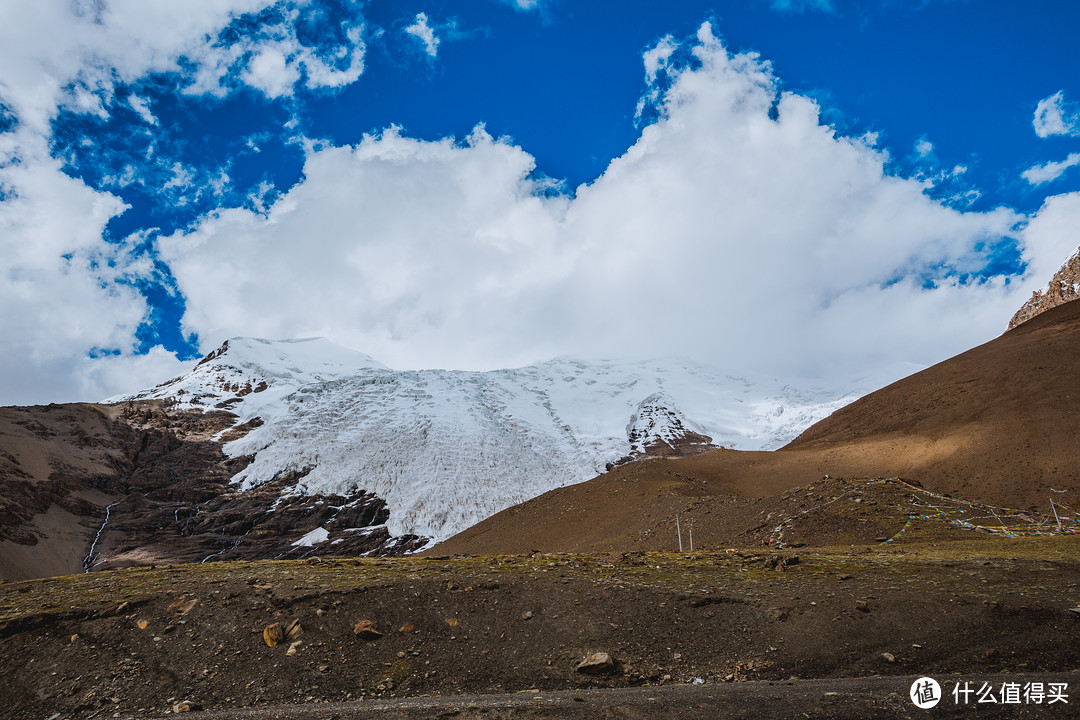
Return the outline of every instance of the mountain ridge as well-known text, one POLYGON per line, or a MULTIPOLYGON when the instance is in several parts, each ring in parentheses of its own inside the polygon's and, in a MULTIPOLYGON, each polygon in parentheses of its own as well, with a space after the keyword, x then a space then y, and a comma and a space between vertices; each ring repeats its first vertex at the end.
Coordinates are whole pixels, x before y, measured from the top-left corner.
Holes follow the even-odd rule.
MULTIPOLYGON (((825 499, 820 508, 834 507, 835 516, 825 516, 820 527, 803 528, 807 540, 835 541, 828 528, 859 520, 845 536, 852 542, 878 542, 902 529, 907 513, 935 513, 932 507, 952 500, 919 501, 928 509, 867 513, 867 505, 836 503, 862 486, 841 481, 897 478, 936 497, 952 497, 987 507, 987 515, 1049 516, 1052 511, 1073 520, 1080 503, 1080 415, 1074 378, 1080 375, 1080 301, 1054 307, 993 340, 865 396, 811 426, 783 448, 771 452, 714 450, 688 458, 653 459, 623 467, 582 484, 560 488, 489 518, 430 550, 435 554, 489 554, 526 551, 565 552, 673 550, 675 516, 692 525, 699 548, 737 547, 765 542, 776 534, 764 532, 814 507, 809 498, 825 499)), ((993 518, 986 525, 1002 525, 993 518)))
POLYGON ((251 460, 231 481, 241 491, 248 491, 291 473, 298 478, 288 495, 322 494, 344 496, 363 490, 388 502, 390 536, 414 535, 440 540, 502 509, 556 487, 584 481, 613 466, 647 456, 692 454, 715 446, 760 448, 779 446, 806 426, 868 390, 799 389, 789 384, 734 375, 686 359, 627 362, 561 357, 534 365, 486 372, 450 370, 392 370, 372 358, 321 339, 285 342, 235 337, 204 358, 190 373, 142 392, 110 398, 114 402, 160 400, 178 408, 227 410, 249 426, 244 434, 223 444, 226 455, 251 460))

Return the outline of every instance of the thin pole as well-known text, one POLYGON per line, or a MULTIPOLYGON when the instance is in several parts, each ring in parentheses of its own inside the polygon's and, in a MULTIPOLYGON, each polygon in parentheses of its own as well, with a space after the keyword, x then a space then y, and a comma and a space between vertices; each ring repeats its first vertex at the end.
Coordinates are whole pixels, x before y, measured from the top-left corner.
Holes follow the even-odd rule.
POLYGON ((694 548, 693 547, 692 526, 692 525, 688 528, 689 532, 690 552, 693 552, 694 548))
POLYGON ((1050 502, 1052 510, 1056 520, 1059 532, 1061 531, 1061 522, 1059 517, 1056 512, 1056 508, 1054 503, 1051 498, 1050 502))
POLYGON ((681 534, 681 527, 679 521, 679 517, 676 513, 676 520, 678 536, 679 544, 679 551, 683 553, 683 546, 681 534))

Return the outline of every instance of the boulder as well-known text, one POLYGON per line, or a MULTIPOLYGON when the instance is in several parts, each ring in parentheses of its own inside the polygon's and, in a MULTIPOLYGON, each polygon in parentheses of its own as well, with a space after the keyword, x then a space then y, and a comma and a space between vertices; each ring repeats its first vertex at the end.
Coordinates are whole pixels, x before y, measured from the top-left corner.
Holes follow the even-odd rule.
POLYGON ((609 673, 613 671, 615 667, 615 663, 611 657, 607 652, 597 652, 588 656, 577 665, 576 671, 580 673, 594 675, 609 673))

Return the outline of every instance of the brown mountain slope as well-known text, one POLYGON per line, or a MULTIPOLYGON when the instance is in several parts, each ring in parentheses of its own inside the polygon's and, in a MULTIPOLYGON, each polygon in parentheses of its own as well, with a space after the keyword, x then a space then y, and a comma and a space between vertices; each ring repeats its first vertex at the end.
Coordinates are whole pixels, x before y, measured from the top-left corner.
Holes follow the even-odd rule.
POLYGON ((333 553, 350 554, 398 554, 424 542, 414 536, 391 538, 385 528, 388 511, 384 500, 362 492, 347 498, 336 496, 280 496, 302 478, 302 473, 289 473, 252 491, 239 492, 229 481, 250 459, 226 457, 221 445, 251 428, 251 423, 233 427, 236 417, 224 411, 184 411, 155 400, 112 405, 77 404, 0 408, 0 582, 127 566, 190 562, 206 559, 257 559, 333 553), (311 548, 293 543, 318 526, 343 534, 341 542, 311 548), (349 532, 364 527, 373 529, 364 533, 349 532))
MULTIPOLYGON (((433 549, 435 554, 593 550, 672 549, 674 514, 693 524, 698 546, 741 544, 758 539, 755 531, 780 519, 841 496, 855 500, 840 487, 804 488, 824 477, 902 477, 937 492, 987 504, 1050 511, 1050 501, 1080 506, 1080 390, 1080 303, 1069 303, 1050 310, 994 340, 865 397, 811 427, 779 452, 714 451, 692 458, 653 460, 621 468, 583 484, 562 488, 493 516, 433 549)), ((875 540, 873 512, 860 518, 855 504, 844 502, 822 517, 819 529, 806 529, 811 541, 875 540), (868 529, 860 535, 829 530, 851 518, 868 529)), ((883 511, 899 529, 905 518, 898 497, 880 499, 883 511)))

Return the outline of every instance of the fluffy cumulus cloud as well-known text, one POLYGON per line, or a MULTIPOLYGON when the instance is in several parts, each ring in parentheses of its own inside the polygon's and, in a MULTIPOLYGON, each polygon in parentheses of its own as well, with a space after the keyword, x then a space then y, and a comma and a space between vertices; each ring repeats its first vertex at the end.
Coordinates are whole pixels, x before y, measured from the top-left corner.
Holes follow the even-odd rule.
POLYGON ((401 365, 422 364, 421 357, 456 366, 531 360, 536 345, 524 340, 531 331, 524 319, 575 264, 559 226, 568 201, 559 197, 548 198, 530 174, 535 164, 527 153, 476 128, 465 142, 425 142, 402 137, 395 128, 365 139, 354 147, 332 147, 311 152, 304 167, 305 180, 262 215, 243 209, 224 210, 205 220, 196 231, 160 239, 160 257, 169 264, 189 304, 184 326, 213 344, 236 333, 278 337, 324 335, 401 365))
POLYGON ((1077 252, 1079 239, 1077 230, 1080 226, 1080 191, 1048 197, 1041 208, 1024 229, 1023 260, 1028 264, 1028 274, 1035 286, 1045 286, 1051 277, 1070 256, 1077 252))
POLYGON ((1077 108, 1075 103, 1066 103, 1063 90, 1042 100, 1037 105, 1033 120, 1033 126, 1036 133, 1039 137, 1044 138, 1056 135, 1075 135, 1080 134, 1080 112, 1077 108))
MULTIPOLYGON (((345 148, 310 142, 301 183, 246 208, 220 208, 184 230, 156 240, 157 261, 168 266, 186 308, 182 329, 198 334, 206 350, 233 334, 285 338, 320 334, 372 354, 392 366, 489 368, 530 362, 565 353, 597 356, 690 355, 736 368, 755 367, 786 376, 850 377, 891 363, 931 363, 996 335, 1022 300, 1073 251, 1080 204, 1075 196, 1052 198, 1030 222, 1007 209, 967 213, 929 198, 923 179, 896 177, 870 139, 844 137, 822 122, 813 100, 780 90, 768 64, 751 54, 730 55, 705 23, 689 48, 666 39, 646 54, 641 137, 594 181, 569 194, 538 174, 527 150, 477 127, 467 138, 423 142, 392 127, 345 148), (1010 236, 1020 243, 1029 273, 1019 278, 966 279, 985 276, 987 248, 1010 236)), ((161 348, 138 354, 135 331, 152 313, 138 287, 161 269, 135 248, 148 238, 105 241, 104 227, 124 206, 118 198, 65 175, 50 149, 50 124, 61 108, 107 116, 120 98, 148 125, 157 121, 151 101, 117 88, 152 73, 174 73, 185 92, 219 95, 243 84, 272 98, 346 84, 363 72, 363 23, 334 23, 335 40, 318 49, 307 44, 301 22, 317 15, 319 3, 203 0, 180 4, 122 1, 27 0, 0 5, 0 101, 12 117, 0 139, 0 371, 8 381, 2 403, 94 398, 159 382, 183 365, 161 348)), ((170 171, 177 203, 203 181, 182 164, 170 171)))
POLYGON ((890 174, 886 155, 864 140, 841 136, 820 120, 817 104, 802 95, 779 92, 769 65, 752 54, 730 55, 705 24, 700 28, 691 63, 673 68, 667 44, 646 55, 647 72, 657 83, 661 64, 668 63, 662 85, 647 89, 657 119, 644 127, 637 142, 595 181, 563 196, 531 174, 535 163, 525 150, 478 128, 465 141, 420 142, 391 129, 351 146, 311 150, 302 181, 262 215, 238 208, 218 211, 192 230, 160 239, 160 249, 187 300, 186 330, 198 332, 207 349, 229 335, 297 336, 321 334, 370 353, 392 366, 489 368, 537 360, 562 352, 589 355, 691 355, 734 367, 763 367, 785 376, 849 377, 889 363, 937 361, 998 334, 1026 294, 1068 255, 1061 240, 1007 209, 966 213, 928 198, 923 182, 890 174), (1021 243, 1033 278, 967 280, 987 267, 986 248, 1009 236, 1021 243))
MULTIPOLYGON (((99 398, 181 368, 175 356, 158 349, 147 354, 137 354, 135 331, 151 312, 136 285, 154 276, 154 265, 126 244, 104 240, 105 224, 125 206, 112 194, 97 191, 66 175, 50 149, 52 122, 62 109, 106 118, 113 111, 119 87, 155 73, 174 73, 190 93, 222 94, 245 83, 271 96, 286 94, 301 80, 309 87, 336 87, 355 79, 363 70, 362 25, 341 25, 339 39, 318 50, 301 43, 295 26, 302 14, 307 21, 318 14, 318 3, 275 3, 270 0, 196 0, 180 3, 145 2, 141 0, 12 0, 0 4, 0 103, 8 119, 0 130, 0 327, 6 340, 0 348, 0 373, 5 379, 2 403, 99 398)), ((124 104, 150 126, 157 122, 148 99, 131 94, 124 104)))

